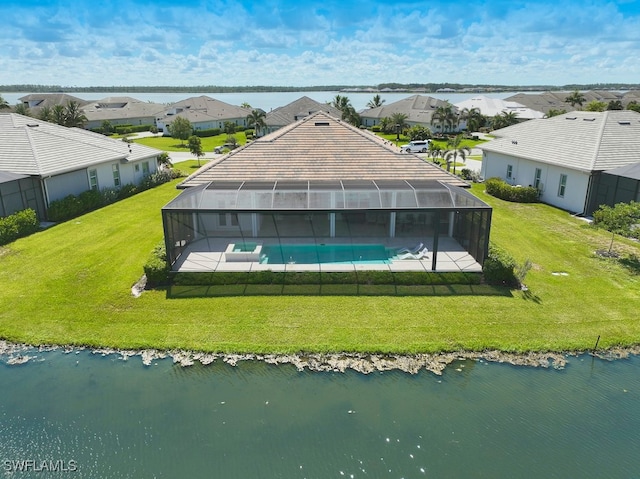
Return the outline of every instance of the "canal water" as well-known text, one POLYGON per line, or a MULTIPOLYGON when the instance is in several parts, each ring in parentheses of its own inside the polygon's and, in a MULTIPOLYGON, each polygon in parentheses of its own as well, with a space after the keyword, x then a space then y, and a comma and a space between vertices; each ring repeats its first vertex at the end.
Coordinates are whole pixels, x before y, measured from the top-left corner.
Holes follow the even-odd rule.
POLYGON ((374 374, 301 372, 289 365, 279 366, 244 361, 233 367, 222 362, 181 368, 165 358, 145 367, 139 358, 124 360, 83 350, 64 354, 61 350, 35 354, 37 358, 24 365, 10 366, 0 356, 0 478, 53 477, 111 478, 387 478, 640 478, 640 358, 606 361, 586 356, 572 357, 564 370, 527 368, 480 361, 462 361, 451 364, 440 377, 432 373, 379 372, 374 374))

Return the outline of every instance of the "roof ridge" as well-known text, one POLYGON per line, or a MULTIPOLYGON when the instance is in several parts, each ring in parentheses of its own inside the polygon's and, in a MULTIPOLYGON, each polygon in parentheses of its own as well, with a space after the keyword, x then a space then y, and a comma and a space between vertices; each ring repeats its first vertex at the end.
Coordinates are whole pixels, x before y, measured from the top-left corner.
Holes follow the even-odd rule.
POLYGON ((595 169, 595 165, 599 155, 605 128, 609 117, 609 111, 604 111, 602 117, 603 115, 603 120, 601 125, 600 125, 597 139, 592 158, 590 164, 590 168, 592 171, 595 169))

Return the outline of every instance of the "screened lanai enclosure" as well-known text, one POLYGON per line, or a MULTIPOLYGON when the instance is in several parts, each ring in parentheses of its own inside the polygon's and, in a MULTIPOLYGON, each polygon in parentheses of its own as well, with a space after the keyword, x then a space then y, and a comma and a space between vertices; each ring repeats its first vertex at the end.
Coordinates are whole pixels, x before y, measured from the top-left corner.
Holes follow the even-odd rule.
POLYGON ((168 262, 174 271, 244 271, 272 269, 282 271, 294 265, 300 270, 319 269, 325 271, 343 271, 347 268, 378 269, 393 265, 402 265, 401 270, 421 269, 435 271, 455 270, 480 271, 487 253, 492 209, 463 188, 429 180, 369 180, 313 181, 283 180, 279 181, 214 181, 187 189, 162 209, 168 262))

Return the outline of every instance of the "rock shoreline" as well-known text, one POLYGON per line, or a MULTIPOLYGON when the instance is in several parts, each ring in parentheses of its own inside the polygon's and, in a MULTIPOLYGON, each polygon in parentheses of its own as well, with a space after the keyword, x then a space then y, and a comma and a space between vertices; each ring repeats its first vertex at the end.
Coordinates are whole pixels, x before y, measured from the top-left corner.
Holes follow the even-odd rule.
MULTIPOLYGON (((149 366, 156 360, 171 358, 174 364, 188 367, 198 363, 205 365, 218 361, 234 366, 244 361, 261 361, 274 365, 291 364, 300 371, 343 372, 350 370, 365 374, 381 371, 398 370, 415 375, 423 369, 440 376, 447 366, 456 361, 469 360, 503 363, 520 366, 562 369, 566 366, 569 357, 588 353, 584 351, 562 352, 533 352, 518 354, 494 350, 478 352, 466 351, 405 355, 395 354, 337 353, 263 354, 243 354, 209 353, 181 350, 169 350, 165 351, 153 349, 132 350, 105 348, 92 348, 65 346, 36 346, 0 341, 0 361, 10 365, 20 365, 39 358, 38 353, 60 350, 66 354, 86 350, 105 356, 115 356, 122 361, 135 357, 140 357, 144 365, 149 366)), ((607 360, 623 359, 633 355, 640 355, 640 345, 630 347, 599 350, 593 356, 607 360)))

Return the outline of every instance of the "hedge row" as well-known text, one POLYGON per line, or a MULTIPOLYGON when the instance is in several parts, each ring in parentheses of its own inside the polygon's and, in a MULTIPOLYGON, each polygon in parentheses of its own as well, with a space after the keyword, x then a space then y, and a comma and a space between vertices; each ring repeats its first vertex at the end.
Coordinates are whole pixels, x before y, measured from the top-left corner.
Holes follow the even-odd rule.
POLYGON ((117 125, 113 126, 113 130, 118 134, 127 134, 141 132, 151 131, 151 129, 155 127, 151 123, 146 125, 117 125))
POLYGON ((0 217, 0 245, 5 245, 19 238, 35 233, 39 228, 39 222, 36 213, 33 209, 28 209, 19 211, 6 217, 0 217))
POLYGON ((530 203, 537 202, 540 194, 536 188, 529 186, 528 187, 514 186, 508 184, 500 178, 494 177, 495 178, 490 178, 485 181, 485 189, 488 194, 507 201, 523 203, 530 203))
POLYGON ((147 285, 151 287, 159 285, 167 284, 169 279, 169 270, 166 258, 166 250, 164 242, 160 242, 153 250, 143 268, 147 279, 147 285))
POLYGON ((132 196, 137 193, 172 180, 176 174, 171 170, 164 170, 145 177, 139 185, 128 184, 118 188, 106 188, 102 190, 89 190, 77 195, 69 195, 62 199, 51 202, 47 212, 47 218, 51 221, 58 222, 68 220, 128 197, 132 196))
POLYGON ((212 129, 194 130, 192 134, 198 137, 210 137, 220 135, 223 131, 219 128, 214 128, 212 129))

